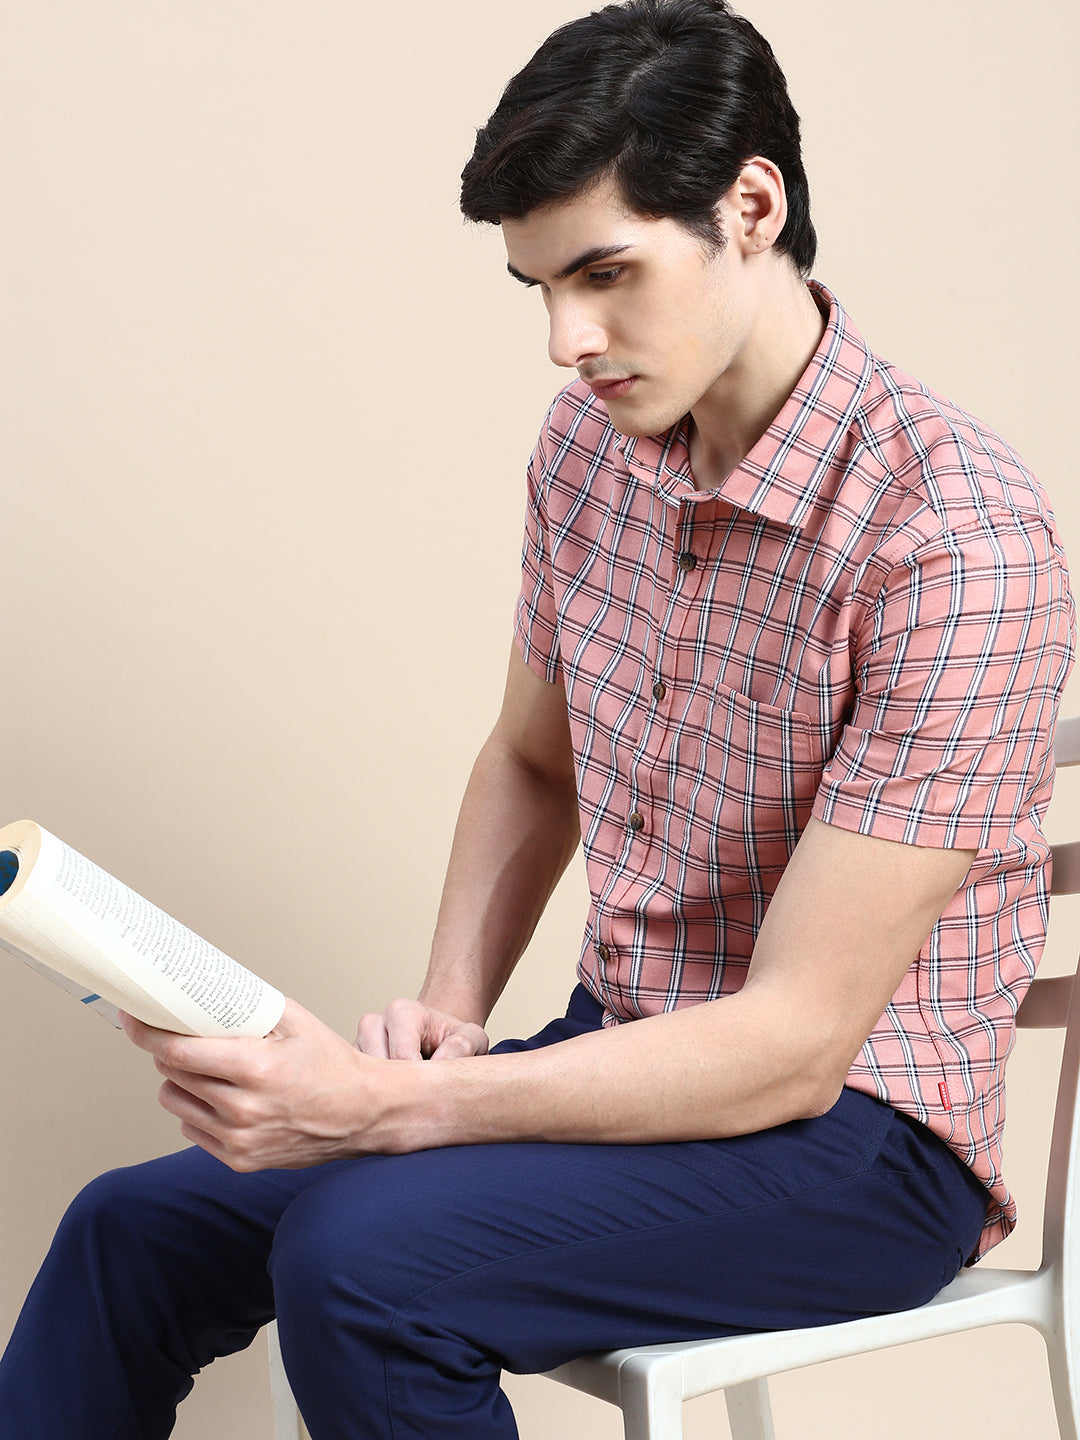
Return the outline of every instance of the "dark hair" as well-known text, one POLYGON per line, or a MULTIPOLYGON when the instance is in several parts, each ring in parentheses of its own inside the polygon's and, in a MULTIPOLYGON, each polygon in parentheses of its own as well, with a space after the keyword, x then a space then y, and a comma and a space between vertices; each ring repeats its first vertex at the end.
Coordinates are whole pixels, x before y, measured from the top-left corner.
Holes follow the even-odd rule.
POLYGON ((632 0, 608 6, 558 28, 507 86, 497 108, 477 136, 473 154, 462 173, 461 210, 469 220, 492 223, 521 218, 539 206, 567 199, 609 174, 632 210, 654 218, 670 217, 711 245, 724 244, 714 211, 748 159, 758 154, 772 161, 784 175, 789 214, 776 244, 806 274, 813 264, 817 241, 810 217, 808 187, 800 151, 799 120, 771 46, 747 20, 731 12, 725 0, 632 0))

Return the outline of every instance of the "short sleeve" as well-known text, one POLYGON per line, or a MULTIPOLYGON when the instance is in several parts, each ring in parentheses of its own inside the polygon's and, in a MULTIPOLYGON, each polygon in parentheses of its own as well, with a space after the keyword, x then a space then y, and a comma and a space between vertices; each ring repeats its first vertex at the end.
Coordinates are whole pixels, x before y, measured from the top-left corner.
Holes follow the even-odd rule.
POLYGON ((522 578, 515 616, 514 636, 523 658, 532 669, 551 684, 561 679, 557 605, 552 582, 544 484, 546 467, 545 425, 531 458, 527 473, 527 502, 522 554, 522 578))
POLYGON ((1061 553, 1042 518, 992 509, 910 553, 888 576, 855 641, 856 703, 825 771, 813 810, 818 819, 860 832, 921 845, 978 849, 1007 848, 1051 767, 1050 743, 1057 703, 1072 661, 1075 639, 1074 613, 1061 553))

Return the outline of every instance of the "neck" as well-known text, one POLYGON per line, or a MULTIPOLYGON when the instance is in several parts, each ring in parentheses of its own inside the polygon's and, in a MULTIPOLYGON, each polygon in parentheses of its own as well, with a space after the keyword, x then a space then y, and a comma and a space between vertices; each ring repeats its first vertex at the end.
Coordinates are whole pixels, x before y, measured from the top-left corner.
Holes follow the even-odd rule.
POLYGON ((760 298, 735 360, 691 410, 690 463, 696 489, 715 489, 744 459, 782 409, 811 360, 823 336, 826 323, 804 281, 789 264, 780 262, 760 298))

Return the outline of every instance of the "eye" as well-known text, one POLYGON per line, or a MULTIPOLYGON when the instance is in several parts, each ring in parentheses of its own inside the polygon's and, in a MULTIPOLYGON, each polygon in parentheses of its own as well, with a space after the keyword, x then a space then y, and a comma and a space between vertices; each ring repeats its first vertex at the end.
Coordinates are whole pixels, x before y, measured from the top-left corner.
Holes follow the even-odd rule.
POLYGON ((623 266, 608 269, 589 271, 588 276, 589 282, 601 285, 609 285, 615 282, 623 272, 623 266))

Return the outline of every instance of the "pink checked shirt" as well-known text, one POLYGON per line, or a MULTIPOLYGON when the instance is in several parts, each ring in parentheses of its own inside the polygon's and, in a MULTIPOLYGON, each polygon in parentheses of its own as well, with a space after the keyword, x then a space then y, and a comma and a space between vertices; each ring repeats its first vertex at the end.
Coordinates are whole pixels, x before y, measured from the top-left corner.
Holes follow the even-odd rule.
POLYGON ((1014 1039, 1014 1014, 1044 947, 1048 848, 1040 826, 1052 785, 1051 728, 1074 646, 1074 619, 1061 545, 1043 492, 1015 454, 990 430, 870 353, 833 296, 811 286, 830 322, 817 353, 778 417, 742 464, 713 492, 696 492, 690 478, 685 423, 656 438, 623 438, 585 385, 573 383, 554 400, 530 466, 528 509, 516 637, 527 664, 567 691, 591 899, 579 973, 611 1024, 723 996, 741 988, 769 899, 808 818, 905 843, 978 849, 975 864, 858 1056, 847 1083, 913 1116, 939 1134, 992 1192, 980 1254, 1010 1231, 1016 1211, 1000 1173, 1004 1065, 1014 1039))

